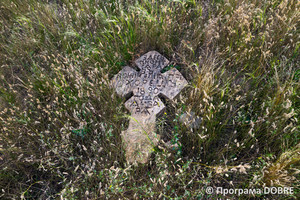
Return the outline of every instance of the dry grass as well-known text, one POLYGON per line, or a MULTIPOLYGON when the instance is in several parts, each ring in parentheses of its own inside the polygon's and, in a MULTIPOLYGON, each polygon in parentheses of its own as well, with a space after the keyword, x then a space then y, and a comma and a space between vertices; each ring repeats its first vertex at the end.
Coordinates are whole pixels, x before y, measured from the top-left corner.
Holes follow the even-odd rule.
MULTIPOLYGON (((1 0, 0 6, 0 197, 4 199, 206 199, 226 198, 222 196, 205 194, 206 186, 233 188, 262 187, 266 185, 289 186, 295 187, 296 195, 264 195, 255 198, 295 199, 299 188, 299 178, 297 172, 299 165, 299 29, 299 1, 269 1, 186 1, 133 1, 113 0, 109 1, 53 0, 36 1, 32 0, 1 0), (190 84, 175 102, 165 101, 167 111, 158 121, 158 131, 166 142, 178 148, 170 150, 162 144, 158 146, 150 162, 144 165, 132 166, 126 164, 120 134, 128 127, 127 111, 124 106, 124 99, 117 96, 109 86, 110 79, 125 65, 132 65, 135 59, 150 50, 156 50, 168 58, 172 65, 177 65, 190 84), (179 121, 181 113, 193 113, 201 119, 200 129, 190 128, 179 121)), ((247 194, 241 197, 227 195, 227 198, 251 199, 247 194)))

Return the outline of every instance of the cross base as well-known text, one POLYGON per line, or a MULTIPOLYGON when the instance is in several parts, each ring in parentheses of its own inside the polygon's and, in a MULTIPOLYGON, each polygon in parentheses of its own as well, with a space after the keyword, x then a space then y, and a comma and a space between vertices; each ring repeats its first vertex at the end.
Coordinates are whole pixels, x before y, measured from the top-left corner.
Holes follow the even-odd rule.
POLYGON ((128 129, 126 131, 122 131, 121 135, 123 140, 125 150, 125 154, 127 162, 135 164, 140 163, 146 163, 148 160, 155 147, 158 143, 160 139, 160 135, 155 133, 156 127, 155 122, 155 118, 151 117, 146 119, 140 118, 138 119, 131 117, 129 123, 128 129))

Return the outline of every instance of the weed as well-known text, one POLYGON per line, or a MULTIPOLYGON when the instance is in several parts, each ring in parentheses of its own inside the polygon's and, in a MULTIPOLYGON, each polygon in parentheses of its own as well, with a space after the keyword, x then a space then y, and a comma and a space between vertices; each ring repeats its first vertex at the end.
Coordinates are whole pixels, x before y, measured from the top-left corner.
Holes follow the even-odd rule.
MULTIPOLYGON (((222 1, 162 0, 155 1, 115 0, 104 1, 94 0, 87 1, 75 0, 41 0, 1 0, 0 6, 0 197, 4 199, 206 199, 221 198, 216 194, 205 193, 205 187, 247 188, 267 185, 296 187, 296 194, 299 186, 298 170, 299 164, 299 14, 299 2, 292 0, 259 1, 255 0, 242 1, 226 0, 222 1), (164 140, 157 148, 148 164, 135 166, 127 165, 120 135, 128 127, 127 111, 124 105, 125 99, 118 97, 109 85, 110 79, 126 65, 133 65, 134 60, 150 50, 156 50, 168 58, 171 62, 164 72, 175 66, 189 81, 189 85, 174 102, 166 101, 167 111, 159 121, 157 130, 164 140), (202 120, 197 128, 189 128, 189 124, 180 123, 179 118, 182 113, 198 115, 202 120), (166 148, 168 142, 177 149, 166 148)), ((275 199, 296 198, 295 194, 282 196, 266 195, 260 197, 275 199)), ((242 199, 252 199, 250 195, 243 195, 242 199)), ((226 198, 240 198, 229 194, 226 198)))

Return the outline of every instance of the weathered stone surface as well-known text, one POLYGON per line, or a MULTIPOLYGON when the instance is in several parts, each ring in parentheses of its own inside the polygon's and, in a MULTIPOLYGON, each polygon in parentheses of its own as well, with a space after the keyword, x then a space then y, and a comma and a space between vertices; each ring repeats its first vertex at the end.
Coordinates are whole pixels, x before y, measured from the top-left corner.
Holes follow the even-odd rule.
POLYGON ((196 130, 200 128, 200 125, 202 121, 202 118, 198 116, 197 115, 196 117, 194 112, 187 112, 183 113, 180 117, 179 121, 184 124, 188 127, 192 129, 196 130))
POLYGON ((137 163, 135 162, 143 163, 147 162, 150 155, 154 147, 158 144, 160 137, 159 135, 155 134, 155 126, 156 116, 163 112, 165 106, 158 96, 160 94, 172 100, 187 84, 187 82, 177 69, 173 68, 165 73, 160 72, 164 67, 168 65, 169 61, 156 51, 150 51, 135 61, 140 70, 138 72, 127 66, 122 69, 118 74, 113 77, 112 84, 118 94, 124 96, 130 95, 132 92, 133 96, 125 103, 126 108, 130 111, 131 115, 128 129, 121 134, 123 139, 125 148, 127 161, 131 163, 137 163))

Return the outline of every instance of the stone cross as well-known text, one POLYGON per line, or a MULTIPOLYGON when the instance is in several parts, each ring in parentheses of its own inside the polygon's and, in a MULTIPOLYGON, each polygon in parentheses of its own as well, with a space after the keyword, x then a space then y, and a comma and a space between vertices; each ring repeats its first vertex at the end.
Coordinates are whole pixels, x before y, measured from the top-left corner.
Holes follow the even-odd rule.
POLYGON ((158 95, 162 95, 167 98, 172 99, 188 84, 186 80, 177 69, 173 68, 165 73, 161 73, 161 70, 170 62, 163 56, 155 51, 150 51, 139 58, 134 62, 141 71, 137 71, 130 67, 126 66, 117 74, 112 78, 112 84, 118 94, 124 96, 133 95, 130 99, 125 102, 125 106, 131 113, 128 129, 122 132, 121 134, 125 148, 126 160, 131 163, 146 163, 154 148, 158 143, 161 136, 155 133, 155 125, 156 117, 162 113, 165 107, 158 95))

